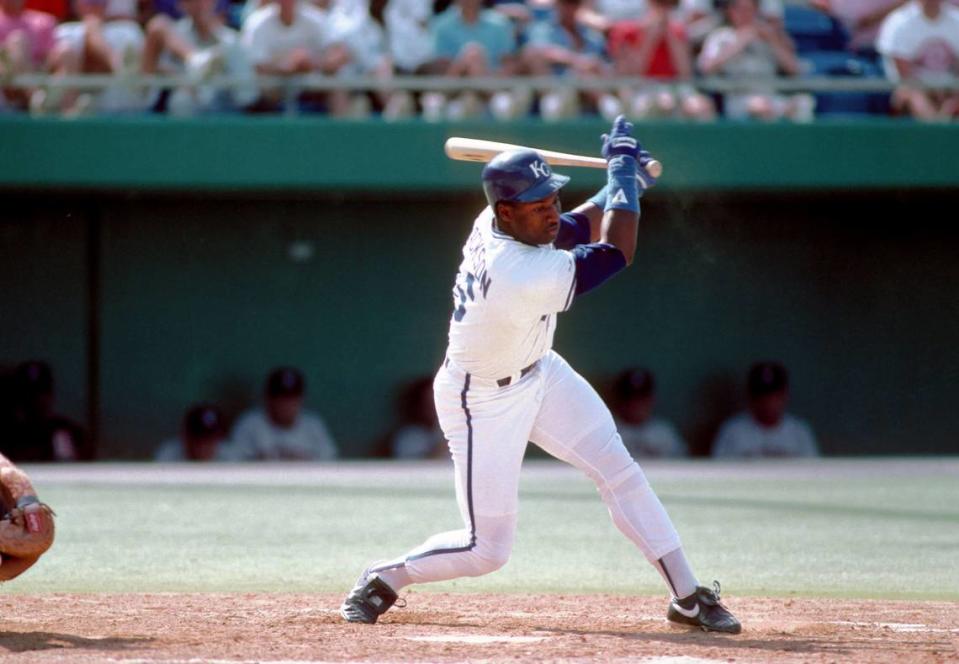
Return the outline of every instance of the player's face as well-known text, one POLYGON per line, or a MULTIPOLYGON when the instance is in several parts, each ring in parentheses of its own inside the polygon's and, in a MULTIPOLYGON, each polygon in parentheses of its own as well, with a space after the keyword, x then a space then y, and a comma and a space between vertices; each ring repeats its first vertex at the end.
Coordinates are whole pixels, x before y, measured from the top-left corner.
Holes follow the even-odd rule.
POLYGON ((623 419, 632 424, 641 424, 649 420, 652 414, 655 400, 653 396, 637 396, 629 399, 623 403, 621 415, 623 419))
POLYGON ((750 403, 750 409, 754 417, 761 425, 769 427, 776 426, 782 419, 785 413, 788 396, 788 392, 784 390, 783 391, 766 395, 752 399, 750 403))
POLYGON ((277 396, 268 398, 266 405, 268 415, 272 422, 282 428, 290 428, 295 424, 303 405, 303 396, 277 396))
POLYGON ((548 244, 554 241, 558 233, 560 225, 559 220, 561 209, 558 193, 553 193, 545 198, 528 203, 516 202, 497 205, 497 218, 500 229, 522 242, 532 245, 548 244))

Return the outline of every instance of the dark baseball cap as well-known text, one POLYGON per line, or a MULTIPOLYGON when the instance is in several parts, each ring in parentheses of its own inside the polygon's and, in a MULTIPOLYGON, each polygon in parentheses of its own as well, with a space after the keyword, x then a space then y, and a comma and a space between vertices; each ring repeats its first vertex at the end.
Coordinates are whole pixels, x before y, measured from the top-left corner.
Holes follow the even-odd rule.
POLYGON ((750 397, 759 397, 784 391, 788 388, 788 372, 782 364, 774 361, 764 361, 753 364, 749 371, 747 378, 747 390, 750 397))
POLYGON ((16 369, 14 375, 14 381, 17 391, 23 394, 50 394, 53 390, 53 377, 51 368, 43 361, 29 361, 20 364, 16 369))
POLYGON ((266 394, 271 397, 290 396, 302 396, 305 391, 305 379, 302 373, 294 367, 280 367, 271 371, 267 379, 265 390, 266 394))
POLYGON ((655 392, 655 379, 653 373, 648 369, 641 367, 627 369, 617 378, 616 389, 621 398, 646 397, 653 395, 655 392))
POLYGON ((225 433, 225 427, 222 415, 216 407, 209 404, 201 403, 190 407, 184 415, 183 426, 185 433, 189 436, 195 438, 206 438, 225 433))

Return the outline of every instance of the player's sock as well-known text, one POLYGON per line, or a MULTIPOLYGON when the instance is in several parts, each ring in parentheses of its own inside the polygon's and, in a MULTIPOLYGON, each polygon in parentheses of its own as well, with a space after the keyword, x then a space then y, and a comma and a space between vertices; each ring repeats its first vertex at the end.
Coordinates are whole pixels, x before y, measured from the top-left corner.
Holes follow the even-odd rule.
POLYGON ((402 566, 377 572, 376 573, 380 578, 396 592, 407 586, 412 584, 412 581, 404 566, 402 566))
POLYGON ((653 564, 663 577, 673 595, 678 599, 689 597, 694 594, 699 583, 689 564, 681 547, 666 554, 653 564))

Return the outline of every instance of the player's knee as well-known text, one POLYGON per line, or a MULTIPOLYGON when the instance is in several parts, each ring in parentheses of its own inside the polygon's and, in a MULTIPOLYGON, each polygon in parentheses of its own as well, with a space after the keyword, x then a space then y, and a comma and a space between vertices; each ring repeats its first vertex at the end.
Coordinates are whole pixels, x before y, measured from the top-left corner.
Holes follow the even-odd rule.
POLYGON ((495 547, 476 552, 474 566, 477 575, 482 575, 494 572, 506 565, 510 558, 511 554, 511 548, 495 547))
POLYGON ((583 438, 574 448, 577 455, 585 461, 584 469, 587 474, 597 485, 601 490, 605 487, 614 488, 624 473, 633 472, 631 467, 639 468, 626 449, 619 434, 611 422, 583 438))
POLYGON ((506 517, 488 518, 479 517, 477 535, 472 554, 472 565, 475 571, 475 575, 487 574, 502 568, 509 560, 512 550, 515 534, 515 514, 506 517))

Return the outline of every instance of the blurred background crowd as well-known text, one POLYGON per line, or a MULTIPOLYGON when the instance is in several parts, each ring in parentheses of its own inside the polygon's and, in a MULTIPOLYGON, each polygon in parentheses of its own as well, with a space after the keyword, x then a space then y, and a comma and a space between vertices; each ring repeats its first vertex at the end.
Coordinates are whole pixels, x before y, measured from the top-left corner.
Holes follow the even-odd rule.
POLYGON ((315 112, 340 117, 422 118, 437 121, 484 117, 505 121, 535 115, 551 121, 595 113, 609 119, 623 112, 633 118, 680 118, 703 121, 715 118, 809 121, 819 114, 905 114, 927 120, 947 120, 959 114, 959 9, 947 0, 814 0, 797 4, 775 0, 463 0, 49 0, 0 0, 0 111, 74 115, 101 113, 315 112), (802 79, 834 78, 837 86, 803 88, 802 79), (843 91, 841 83, 871 79, 882 85, 843 91), (99 75, 100 85, 83 85, 77 75, 99 75), (303 86, 302 75, 314 75, 314 83, 303 86))
MULTIPOLYGON (((261 404, 240 414, 231 427, 218 404, 204 402, 188 405, 172 437, 157 444, 153 459, 164 462, 205 461, 328 461, 340 457, 338 446, 320 415, 306 407, 307 385, 303 372, 296 367, 276 367, 265 377, 261 404)), ((91 461, 97 456, 81 426, 55 411, 53 374, 47 363, 29 360, 3 376, 0 397, 0 453, 14 461, 91 461)), ((814 457, 821 453, 809 424, 787 412, 789 381, 787 369, 778 362, 762 361, 750 366, 743 385, 743 410, 722 422, 709 453, 717 458, 814 457)), ((690 456, 691 451, 676 426, 656 413, 656 376, 646 367, 629 367, 616 376, 605 395, 627 449, 637 458, 676 458, 690 456)), ((449 459, 445 440, 435 415, 431 376, 422 376, 402 386, 397 397, 395 422, 372 447, 374 457, 403 459, 449 459)))

